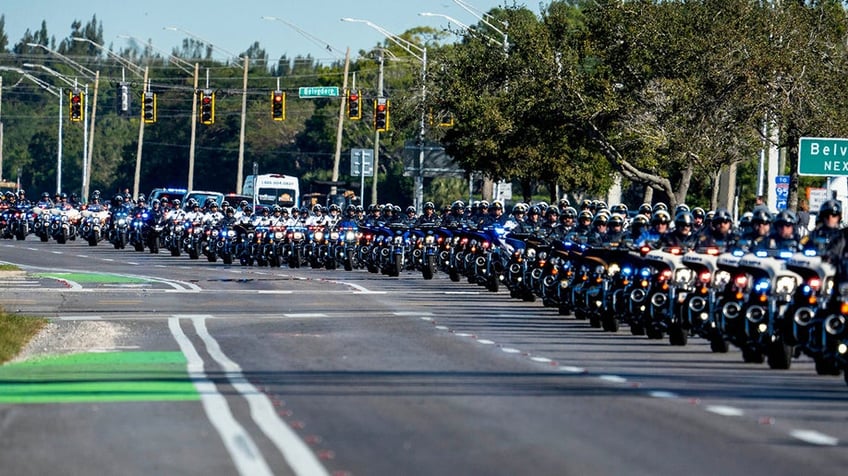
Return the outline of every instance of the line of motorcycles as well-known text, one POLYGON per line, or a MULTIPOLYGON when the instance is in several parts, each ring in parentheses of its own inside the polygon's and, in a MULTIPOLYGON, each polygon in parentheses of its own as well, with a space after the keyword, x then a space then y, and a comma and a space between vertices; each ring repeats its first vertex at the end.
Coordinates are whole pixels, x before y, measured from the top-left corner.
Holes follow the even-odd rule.
POLYGON ((844 375, 848 384, 848 366, 848 282, 838 282, 835 267, 812 250, 793 252, 773 250, 749 252, 743 242, 732 250, 634 247, 629 241, 592 247, 577 240, 548 239, 530 234, 508 233, 499 226, 486 227, 391 224, 365 226, 344 218, 333 226, 301 226, 273 227, 157 221, 141 212, 134 214, 119 209, 116 213, 32 208, 28 210, 7 210, 0 214, 0 237, 22 240, 31 232, 45 242, 52 238, 60 244, 79 236, 93 246, 106 239, 118 250, 130 246, 138 252, 167 250, 173 256, 188 255, 192 260, 204 255, 208 261, 252 266, 362 269, 395 277, 406 271, 420 272, 425 280, 442 271, 453 281, 465 280, 497 293, 504 286, 512 298, 535 301, 610 332, 617 332, 624 323, 632 334, 654 339, 668 338, 670 345, 685 346, 691 336, 709 340, 712 352, 726 353, 731 345, 740 349, 745 363, 767 363, 772 369, 788 369, 793 359, 803 354, 813 358, 818 375, 844 375))

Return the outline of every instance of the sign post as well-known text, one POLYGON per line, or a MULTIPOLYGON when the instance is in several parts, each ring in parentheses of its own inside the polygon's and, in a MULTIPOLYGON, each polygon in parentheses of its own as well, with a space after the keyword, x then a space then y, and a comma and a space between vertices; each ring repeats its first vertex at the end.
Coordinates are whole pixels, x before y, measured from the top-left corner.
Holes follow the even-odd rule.
POLYGON ((369 176, 370 177, 374 175, 374 153, 373 149, 351 149, 351 176, 360 176, 360 202, 364 204, 364 177, 369 176))

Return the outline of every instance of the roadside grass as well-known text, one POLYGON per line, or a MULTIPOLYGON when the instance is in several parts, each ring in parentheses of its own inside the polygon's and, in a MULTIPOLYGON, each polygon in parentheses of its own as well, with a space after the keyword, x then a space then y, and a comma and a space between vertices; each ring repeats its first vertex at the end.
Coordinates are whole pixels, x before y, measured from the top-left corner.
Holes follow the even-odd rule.
POLYGON ((0 363, 4 363, 15 357, 21 350, 49 321, 43 318, 38 318, 9 314, 0 307, 0 363))
POLYGON ((20 269, 18 266, 11 264, 0 264, 0 271, 20 271, 20 269))

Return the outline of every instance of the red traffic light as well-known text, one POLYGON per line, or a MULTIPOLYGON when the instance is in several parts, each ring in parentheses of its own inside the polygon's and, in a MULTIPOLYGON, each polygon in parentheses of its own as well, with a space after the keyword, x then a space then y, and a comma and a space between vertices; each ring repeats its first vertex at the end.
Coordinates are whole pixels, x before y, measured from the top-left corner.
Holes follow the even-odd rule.
POLYGON ((73 95, 71 100, 72 100, 73 103, 79 103, 81 99, 81 98, 78 94, 74 94, 76 95, 73 95))
POLYGON ((274 102, 280 103, 283 100, 283 96, 280 94, 275 94, 274 97, 274 102))
POLYGON ((210 104, 211 102, 211 97, 207 96, 205 96, 202 98, 202 102, 205 104, 210 104))

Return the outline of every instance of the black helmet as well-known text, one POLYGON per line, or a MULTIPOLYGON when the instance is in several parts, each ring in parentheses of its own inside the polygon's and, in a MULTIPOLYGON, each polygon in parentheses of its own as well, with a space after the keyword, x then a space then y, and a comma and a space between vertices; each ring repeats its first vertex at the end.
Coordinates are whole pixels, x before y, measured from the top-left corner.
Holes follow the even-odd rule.
POLYGON ((606 214, 598 214, 594 216, 592 223, 593 226, 607 225, 608 223, 608 218, 606 214))
POLYGON ((652 206, 652 211, 657 212, 655 211, 661 210, 668 211, 668 206, 664 203, 662 202, 658 202, 652 206))
POLYGON ((330 205, 329 210, 330 211, 342 212, 341 211, 341 209, 338 204, 333 203, 333 204, 330 205))
POLYGON ((681 211, 676 214, 675 219, 675 226, 678 228, 682 228, 685 226, 692 226, 694 222, 694 219, 690 211, 681 211))
POLYGON ((535 205, 531 207, 530 208, 528 212, 529 215, 540 215, 541 213, 541 209, 536 205, 535 205))
POLYGON ((793 211, 787 210, 779 212, 774 221, 775 225, 779 226, 782 225, 790 225, 795 226, 799 223, 797 217, 793 211))
POLYGON ((760 223, 772 223, 772 217, 770 213, 766 210, 761 208, 755 210, 752 214, 750 221, 755 224, 760 223))
POLYGON ((549 206, 546 211, 545 215, 548 216, 557 216, 557 218, 560 214, 560 211, 557 206, 549 206))
POLYGON ((615 213, 609 218, 608 222, 609 226, 623 226, 624 222, 622 215, 618 214, 619 213, 615 213))
POLYGON ((706 216, 706 213, 703 208, 699 207, 695 207, 692 211, 693 217, 697 219, 699 218, 703 220, 706 216))
POLYGON ((577 212, 575 208, 568 206, 562 212, 562 216, 566 218, 576 219, 577 215, 577 212))
POLYGON ((429 209, 435 210, 435 206, 433 202, 429 201, 427 203, 426 201, 423 208, 426 210, 429 209))
POLYGON ((455 200, 451 205, 451 210, 455 211, 462 210, 466 207, 465 206, 464 202, 460 200, 455 200))
POLYGON ((623 216, 626 216, 628 212, 628 208, 626 204, 621 203, 613 206, 610 210, 613 214, 619 214, 623 216))
POLYGON ((174 207, 180 207, 182 202, 181 201, 180 199, 174 199, 173 202, 172 201, 174 207))
POLYGON ((60 194, 60 198, 64 200, 66 200, 68 197, 67 193, 63 192, 60 194))
POLYGON ((643 214, 638 214, 631 220, 630 227, 632 229, 637 229, 637 230, 646 226, 649 224, 648 218, 643 214))
POLYGON ((410 206, 407 207, 405 211, 408 215, 410 213, 415 213, 416 211, 415 207, 410 205, 410 206))
POLYGON ((639 207, 638 212, 641 214, 649 215, 653 213, 653 209, 649 203, 644 203, 639 207))
POLYGON ((42 198, 42 199, 46 200, 50 198, 50 194, 47 192, 43 192, 41 196, 42 198))
POLYGON ((578 216, 578 220, 582 221, 583 220, 587 220, 592 221, 593 217, 593 215, 591 211, 587 210, 584 210, 580 212, 578 216))
POLYGON ((839 216, 841 217, 842 213, 841 206, 841 202, 837 200, 831 199, 824 202, 821 206, 818 214, 822 217, 829 214, 839 216))
POLYGON ((725 222, 733 222, 732 216, 729 211, 725 208, 720 208, 715 211, 712 217, 711 221, 712 223, 725 222))

